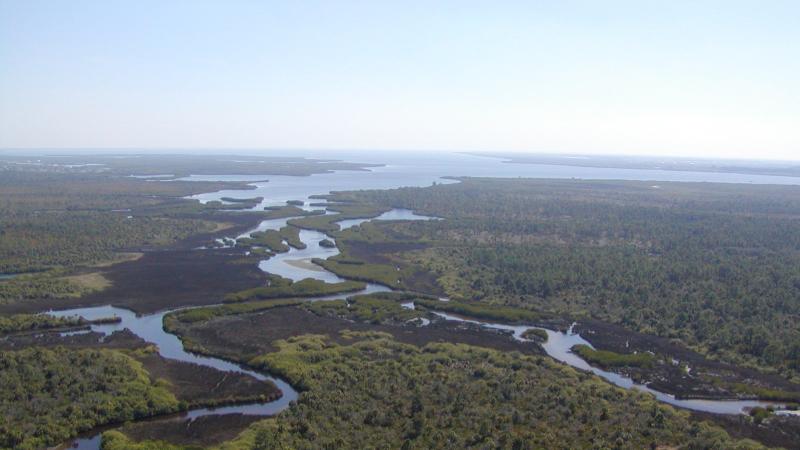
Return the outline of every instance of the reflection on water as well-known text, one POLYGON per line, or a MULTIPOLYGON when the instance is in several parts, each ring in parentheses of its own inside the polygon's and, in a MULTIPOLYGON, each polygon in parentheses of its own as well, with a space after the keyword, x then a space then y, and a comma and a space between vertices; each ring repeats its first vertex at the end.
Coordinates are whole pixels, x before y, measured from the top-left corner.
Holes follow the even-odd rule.
POLYGON ((374 167, 364 171, 338 171, 304 177, 279 175, 244 176, 236 175, 194 175, 181 179, 201 181, 251 181, 256 190, 228 190, 191 196, 203 202, 228 197, 244 198, 265 197, 259 208, 284 205, 287 200, 299 200, 313 203, 321 200, 309 199, 313 195, 326 194, 335 191, 429 186, 433 183, 453 183, 457 181, 445 177, 473 176, 478 177, 576 179, 597 180, 624 180, 783 184, 800 185, 800 177, 791 177, 726 173, 603 168, 551 165, 523 164, 509 164, 498 158, 453 153, 426 154, 422 155, 410 153, 385 153, 375 156, 365 153, 341 153, 333 156, 356 162, 386 164, 381 167, 374 167))
POLYGON ((336 222, 342 230, 357 226, 365 222, 373 220, 381 220, 385 221, 396 220, 439 220, 439 218, 415 214, 412 210, 399 208, 395 208, 380 215, 374 218, 348 219, 336 222))
POLYGON ((345 280, 328 271, 310 270, 297 265, 288 263, 287 261, 300 260, 309 260, 315 258, 324 259, 340 254, 337 247, 322 247, 318 243, 324 239, 334 240, 322 232, 310 230, 301 230, 299 234, 300 238, 306 245, 305 249, 290 248, 288 252, 280 253, 259 263, 259 268, 263 271, 296 281, 306 278, 312 278, 330 283, 337 283, 345 280))
POLYGON ((269 378, 261 374, 241 367, 237 364, 215 358, 207 357, 186 352, 181 341, 177 336, 167 333, 163 328, 163 316, 179 309, 169 310, 147 315, 138 316, 130 310, 107 305, 106 306, 79 308, 48 312, 54 316, 59 317, 80 316, 88 320, 95 320, 110 317, 119 317, 121 322, 106 324, 91 324, 92 331, 107 335, 124 329, 128 329, 147 342, 158 345, 159 354, 163 357, 215 368, 221 370, 248 374, 260 380, 265 380, 269 378))

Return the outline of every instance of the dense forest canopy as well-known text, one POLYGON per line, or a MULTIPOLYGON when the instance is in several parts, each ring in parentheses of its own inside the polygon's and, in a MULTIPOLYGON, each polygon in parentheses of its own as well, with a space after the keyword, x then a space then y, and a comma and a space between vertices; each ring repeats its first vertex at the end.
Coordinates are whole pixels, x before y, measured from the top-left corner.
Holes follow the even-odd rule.
POLYGON ((0 444, 0 448, 41 448, 57 444, 81 431, 88 430, 98 425, 125 421, 178 410, 179 402, 163 383, 153 382, 138 361, 118 351, 85 349, 77 350, 62 348, 51 349, 31 348, 18 351, 0 351, 0 444))
POLYGON ((409 239, 433 243, 432 247, 413 258, 435 272, 450 295, 582 317, 587 316, 619 323, 638 331, 674 338, 718 357, 775 368, 797 376, 800 370, 800 191, 797 187, 695 183, 663 183, 615 181, 465 179, 458 184, 341 194, 336 198, 407 208, 448 220, 385 225, 409 239))
POLYGON ((616 388, 547 359, 463 345, 431 344, 421 348, 399 343, 382 333, 358 333, 343 331, 353 344, 338 345, 321 336, 305 335, 277 343, 279 350, 251 362, 279 372, 293 383, 306 389, 297 406, 254 427, 239 440, 243 448, 265 449, 282 448, 400 448, 407 449, 444 448, 655 448, 662 445, 694 448, 758 448, 758 444, 732 441, 722 430, 688 422, 686 414, 659 404, 645 395, 616 388))

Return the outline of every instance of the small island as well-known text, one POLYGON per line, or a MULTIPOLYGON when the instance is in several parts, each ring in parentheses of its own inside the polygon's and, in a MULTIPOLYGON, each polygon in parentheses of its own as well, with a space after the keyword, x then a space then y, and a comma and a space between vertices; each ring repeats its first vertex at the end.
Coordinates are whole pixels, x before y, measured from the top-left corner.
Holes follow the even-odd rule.
POLYGON ((541 329, 534 328, 530 328, 523 332, 521 335, 522 338, 542 343, 547 342, 548 336, 545 330, 541 329))
POLYGON ((319 246, 327 248, 335 248, 336 246, 336 244, 332 241, 328 239, 324 239, 319 242, 319 246))

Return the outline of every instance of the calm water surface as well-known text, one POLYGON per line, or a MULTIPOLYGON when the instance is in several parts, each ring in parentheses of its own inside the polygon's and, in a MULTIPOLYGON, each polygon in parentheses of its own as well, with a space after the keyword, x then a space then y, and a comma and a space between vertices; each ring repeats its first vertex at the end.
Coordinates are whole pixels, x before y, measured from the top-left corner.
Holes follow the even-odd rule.
POLYGON ((372 219, 367 218, 361 219, 348 219, 336 222, 342 230, 350 228, 371 220, 382 221, 403 220, 401 221, 410 220, 439 220, 438 218, 416 214, 412 211, 407 209, 397 208, 386 212, 372 219))
MULTIPOLYGON (((505 163, 503 159, 460 154, 433 154, 424 156, 393 154, 344 153, 335 157, 357 162, 387 164, 364 171, 339 171, 305 177, 281 176, 194 175, 182 179, 202 181, 251 181, 256 188, 242 195, 242 191, 230 190, 201 194, 192 197, 204 202, 225 197, 244 198, 265 197, 260 207, 282 205, 288 200, 301 200, 307 202, 321 202, 308 197, 335 191, 429 186, 433 183, 449 183, 456 182, 442 177, 472 176, 477 177, 581 179, 704 182, 800 185, 800 177, 789 177, 724 173, 598 168, 550 165, 518 164, 505 163)), ((331 153, 326 155, 309 155, 330 158, 331 153)))

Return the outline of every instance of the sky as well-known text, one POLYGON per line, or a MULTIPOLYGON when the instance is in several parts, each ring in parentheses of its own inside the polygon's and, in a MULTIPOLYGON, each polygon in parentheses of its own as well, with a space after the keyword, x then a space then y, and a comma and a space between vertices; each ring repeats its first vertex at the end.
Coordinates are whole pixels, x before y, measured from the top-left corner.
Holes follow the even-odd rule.
POLYGON ((296 1, 0 0, 0 148, 394 149, 660 155, 739 158, 800 159, 800 0, 544 1, 296 1))

